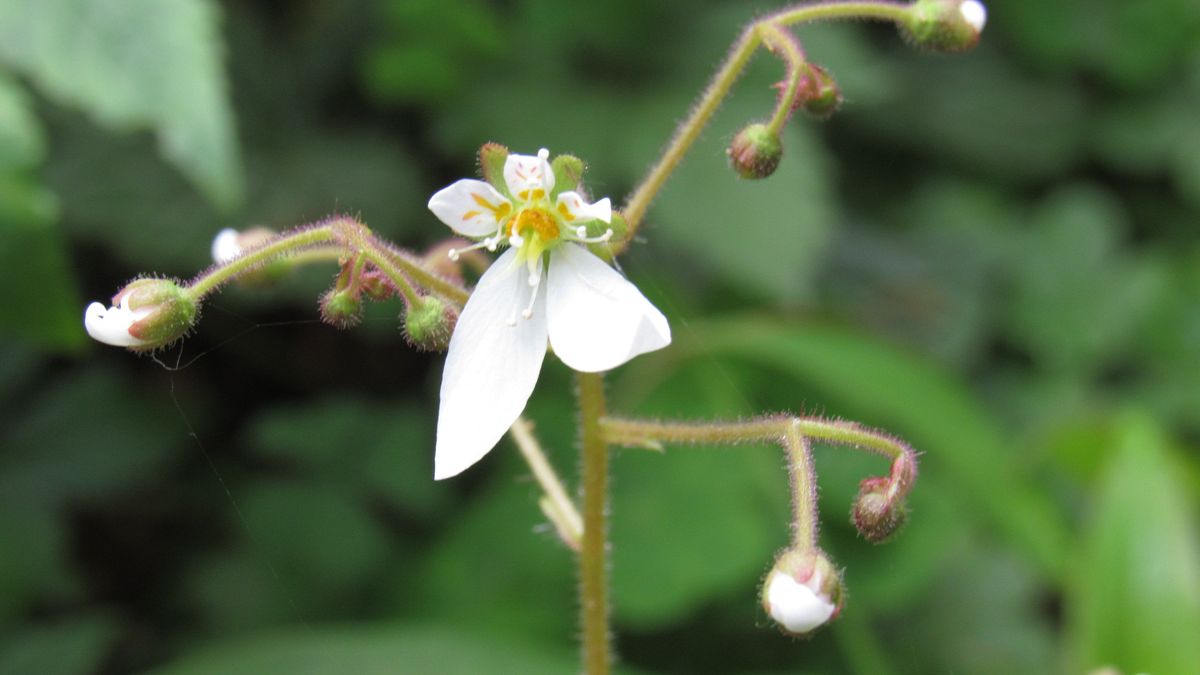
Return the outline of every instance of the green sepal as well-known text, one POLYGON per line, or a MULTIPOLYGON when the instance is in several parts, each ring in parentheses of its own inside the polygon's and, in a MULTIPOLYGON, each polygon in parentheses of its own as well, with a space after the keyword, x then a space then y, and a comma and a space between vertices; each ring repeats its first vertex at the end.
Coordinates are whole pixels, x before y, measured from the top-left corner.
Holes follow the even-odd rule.
POLYGON ((607 262, 612 262, 614 258, 614 251, 625 248, 625 243, 629 232, 627 222, 620 212, 613 210, 610 222, 602 228, 594 228, 593 225, 602 224, 598 221, 589 224, 589 236, 599 235, 604 229, 612 228, 613 232, 612 238, 607 242, 587 245, 588 250, 607 262))
POLYGON ((555 178, 555 186, 550 195, 552 199, 560 193, 575 190, 581 181, 585 166, 583 160, 571 155, 563 154, 555 157, 551 163, 551 167, 555 178))
POLYGON ((502 194, 512 200, 512 196, 503 177, 503 169, 510 153, 507 147, 494 142, 484 143, 480 149, 479 154, 480 169, 484 180, 490 184, 502 194))

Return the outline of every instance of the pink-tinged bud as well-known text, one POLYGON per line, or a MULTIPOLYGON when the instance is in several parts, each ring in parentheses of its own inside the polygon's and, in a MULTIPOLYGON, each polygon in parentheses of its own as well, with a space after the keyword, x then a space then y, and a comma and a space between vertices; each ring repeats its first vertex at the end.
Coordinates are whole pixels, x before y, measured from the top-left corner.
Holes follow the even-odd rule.
POLYGON ((181 337, 194 325, 198 312, 198 303, 177 282, 167 279, 143 278, 134 280, 112 298, 112 306, 106 308, 102 303, 94 302, 86 308, 84 320, 86 330, 93 339, 106 344, 128 348, 135 351, 147 351, 162 347, 181 337))
POLYGON ((376 301, 386 301, 395 295, 396 289, 394 285, 388 277, 382 272, 378 270, 369 270, 363 272, 360 277, 359 283, 363 293, 371 300, 376 301))
POLYGON ((860 489, 852 510, 852 520, 856 528, 865 539, 872 543, 882 543, 891 537, 907 521, 907 509, 903 496, 893 493, 891 480, 887 478, 875 477, 866 479, 860 483, 860 489))
POLYGON ((341 289, 333 288, 326 292, 319 301, 320 314, 323 322, 340 329, 346 329, 354 327, 361 323, 363 308, 360 293, 350 288, 341 289))
POLYGON ((403 327, 406 340, 415 348, 422 351, 441 352, 446 350, 458 318, 458 310, 453 306, 433 296, 424 296, 417 302, 412 303, 406 308, 403 327))
POLYGON ((986 7, 978 0, 919 0, 910 6, 906 17, 899 24, 902 35, 915 46, 941 52, 959 52, 969 50, 977 45, 987 18, 986 7))
POLYGON ((843 101, 843 97, 840 88, 830 74, 822 67, 810 64, 804 88, 805 96, 802 106, 808 114, 819 119, 826 119, 834 114, 840 107, 843 101))
POLYGON ((760 123, 755 123, 747 126, 734 137, 727 150, 727 154, 734 169, 743 179, 760 179, 770 176, 779 165, 782 155, 782 143, 777 133, 771 131, 767 125, 760 123))
POLYGON ((789 549, 779 555, 763 586, 761 598, 764 609, 781 630, 792 635, 805 635, 837 617, 841 610, 844 598, 843 587, 839 572, 821 550, 802 552, 789 549))

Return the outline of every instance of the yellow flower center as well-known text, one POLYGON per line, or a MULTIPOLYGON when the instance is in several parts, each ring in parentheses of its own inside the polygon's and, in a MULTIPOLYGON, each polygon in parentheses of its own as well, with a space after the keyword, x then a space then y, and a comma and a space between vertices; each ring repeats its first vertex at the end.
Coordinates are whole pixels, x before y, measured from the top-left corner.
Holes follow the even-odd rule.
POLYGON ((542 242, 547 243, 558 239, 561 234, 560 224, 547 210, 540 208, 528 208, 521 211, 511 222, 509 226, 509 234, 524 237, 529 237, 533 235, 542 242))

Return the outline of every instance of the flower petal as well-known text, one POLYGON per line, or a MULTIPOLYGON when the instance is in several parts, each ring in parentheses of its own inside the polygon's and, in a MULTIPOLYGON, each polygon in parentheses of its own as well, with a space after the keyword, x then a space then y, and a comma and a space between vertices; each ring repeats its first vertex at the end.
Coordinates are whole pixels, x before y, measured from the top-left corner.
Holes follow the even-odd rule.
POLYGON ((805 634, 824 624, 834 615, 836 607, 829 599, 817 594, 808 586, 797 582, 788 574, 777 572, 771 575, 766 593, 769 605, 769 612, 773 619, 790 632, 796 634, 805 634))
POLYGON ((504 178, 511 194, 521 201, 527 201, 545 198, 552 190, 555 184, 554 174, 547 159, 549 152, 542 148, 536 156, 511 154, 507 157, 503 171, 504 178))
POLYGON ((435 479, 448 478, 461 472, 478 461, 493 448, 524 408, 537 380, 546 351, 547 335, 544 294, 533 304, 531 318, 525 319, 521 314, 528 303, 531 291, 525 266, 517 263, 517 249, 509 249, 495 261, 483 275, 463 310, 450 341, 442 382, 435 457, 435 479))
POLYGON ((484 180, 462 179, 434 194, 428 204, 428 208, 444 223, 460 234, 471 237, 480 237, 490 235, 496 232, 501 222, 512 213, 512 203, 484 180))
POLYGON ((594 372, 612 369, 640 354, 659 349, 670 343, 671 335, 666 318, 622 275, 584 248, 574 244, 565 243, 551 251, 546 290, 547 318, 551 347, 564 363, 577 371, 594 372))
POLYGON ((241 255, 242 251, 239 241, 239 234, 237 230, 230 228, 224 228, 217 234, 212 243, 211 252, 214 262, 221 264, 228 262, 241 255))
POLYGON ((132 335, 129 330, 133 324, 153 311, 153 307, 140 309, 136 311, 127 309, 123 301, 116 306, 108 307, 98 302, 93 302, 86 308, 84 320, 86 330, 92 338, 105 344, 121 347, 134 347, 146 344, 148 342, 132 335))
POLYGON ((593 220, 599 220, 605 223, 611 223, 611 201, 606 197, 592 204, 588 204, 580 193, 573 191, 567 191, 558 195, 556 202, 556 208, 565 221, 572 223, 587 222, 593 220))

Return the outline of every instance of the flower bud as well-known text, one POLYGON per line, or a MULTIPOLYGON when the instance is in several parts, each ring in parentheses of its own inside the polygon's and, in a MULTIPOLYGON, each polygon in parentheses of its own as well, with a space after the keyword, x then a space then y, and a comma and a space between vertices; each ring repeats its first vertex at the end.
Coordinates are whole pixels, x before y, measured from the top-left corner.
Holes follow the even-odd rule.
POLYGON ((152 350, 166 345, 181 337, 194 325, 198 312, 198 303, 177 282, 167 279, 143 278, 134 280, 112 298, 112 306, 106 308, 102 303, 94 302, 86 308, 84 320, 86 330, 93 339, 109 345, 124 347, 137 351, 152 350))
POLYGON ((919 47, 942 52, 959 52, 969 50, 977 45, 986 22, 986 7, 978 0, 919 0, 910 6, 907 16, 899 24, 901 32, 907 40, 919 47))
POLYGON ((841 106, 843 99, 840 88, 830 74, 822 67, 810 64, 804 89, 803 109, 810 115, 819 119, 826 119, 835 113, 841 106))
POLYGON ((406 340, 418 350, 439 352, 446 350, 458 318, 458 312, 456 308, 433 296, 423 296, 419 302, 411 303, 406 309, 403 327, 406 340))
POLYGON ((381 271, 372 269, 365 271, 361 274, 359 282, 363 293, 371 300, 379 302, 389 300, 396 292, 396 288, 389 278, 381 271))
POLYGON ((734 137, 727 150, 727 154, 734 169, 743 179, 760 179, 771 175, 777 168, 782 156, 782 144, 778 134, 771 131, 766 124, 756 123, 747 126, 734 137))
POLYGON ((773 568, 766 578, 763 587, 761 598, 764 609, 783 631, 792 635, 805 635, 838 616, 843 603, 843 589, 839 572, 824 553, 818 550, 804 552, 788 549, 778 556, 773 568))
POLYGON ((335 287, 324 294, 319 303, 321 318, 326 323, 340 329, 345 329, 357 326, 362 320, 363 305, 358 290, 349 288, 339 289, 335 287))
POLYGON ((891 537, 906 521, 908 512, 904 499, 892 490, 892 482, 889 478, 873 477, 862 481, 852 511, 852 520, 856 528, 865 539, 872 543, 882 543, 891 537))

